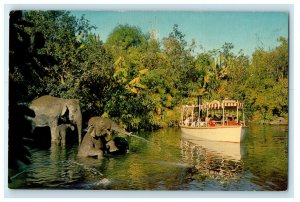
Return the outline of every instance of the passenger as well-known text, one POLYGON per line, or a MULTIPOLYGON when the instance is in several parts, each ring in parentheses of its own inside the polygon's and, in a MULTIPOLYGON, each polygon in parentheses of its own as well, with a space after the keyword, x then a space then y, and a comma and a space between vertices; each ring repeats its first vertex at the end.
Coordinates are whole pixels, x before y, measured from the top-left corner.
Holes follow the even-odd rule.
POLYGON ((228 125, 235 125, 235 123, 232 118, 233 117, 228 117, 228 125))
POLYGON ((202 117, 201 119, 199 116, 199 125, 198 123, 199 127, 203 127, 206 126, 205 122, 205 118, 202 117))
POLYGON ((192 121, 191 125, 192 127, 196 127, 196 120, 194 121, 192 121))
POLYGON ((181 124, 184 125, 185 125, 186 116, 183 116, 181 124))
POLYGON ((224 119, 223 116, 220 116, 219 118, 219 122, 222 126, 223 124, 224 119))
POLYGON ((187 126, 189 125, 189 119, 187 117, 184 121, 184 125, 187 126))
POLYGON ((212 119, 215 121, 218 121, 218 118, 215 114, 212 119))
POLYGON ((209 126, 215 126, 216 124, 214 120, 212 120, 209 124, 209 126))
POLYGON ((218 116, 215 115, 213 120, 214 120, 216 125, 219 125, 221 122, 221 116, 217 115, 218 116))
POLYGON ((195 127, 199 127, 200 125, 201 120, 199 116, 195 122, 195 127))
POLYGON ((237 117, 234 117, 234 125, 238 125, 238 121, 237 117))
POLYGON ((211 119, 211 115, 208 115, 205 119, 206 124, 208 125, 210 123, 211 119))
POLYGON ((191 126, 193 122, 192 116, 190 114, 188 118, 189 122, 188 125, 191 126))
POLYGON ((215 121, 211 116, 210 114, 206 119, 206 124, 210 126, 215 126, 215 121))

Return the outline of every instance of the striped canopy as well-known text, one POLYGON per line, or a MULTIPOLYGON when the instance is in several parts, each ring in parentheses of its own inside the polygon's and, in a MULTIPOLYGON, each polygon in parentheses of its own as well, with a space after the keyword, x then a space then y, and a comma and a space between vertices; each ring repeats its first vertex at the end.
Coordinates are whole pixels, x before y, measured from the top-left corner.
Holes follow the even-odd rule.
MULTIPOLYGON (((242 109, 243 107, 243 103, 240 102, 235 100, 227 100, 228 99, 221 101, 221 102, 217 100, 212 100, 214 101, 203 103, 205 104, 200 105, 200 109, 204 110, 205 109, 212 109, 216 110, 225 108, 237 108, 242 109)), ((198 108, 198 105, 187 105, 183 106, 185 109, 189 109, 198 108)))
POLYGON ((235 100, 223 100, 222 102, 215 100, 214 101, 205 103, 205 104, 200 107, 203 109, 220 109, 233 107, 236 108, 241 108, 239 109, 243 108, 243 103, 240 102, 235 100))
POLYGON ((219 101, 215 100, 211 102, 207 102, 206 105, 205 109, 206 108, 211 109, 220 109, 221 107, 221 103, 219 101))
POLYGON ((224 100, 223 99, 222 104, 225 108, 228 107, 234 107, 243 108, 243 103, 242 103, 238 101, 232 100, 224 100))

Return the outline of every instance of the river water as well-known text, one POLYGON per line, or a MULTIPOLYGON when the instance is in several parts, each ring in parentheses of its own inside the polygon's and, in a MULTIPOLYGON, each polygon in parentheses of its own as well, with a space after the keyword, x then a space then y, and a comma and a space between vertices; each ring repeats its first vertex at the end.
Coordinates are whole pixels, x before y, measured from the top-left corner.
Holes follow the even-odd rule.
POLYGON ((219 143, 196 139, 181 133, 179 128, 164 129, 153 132, 141 132, 134 134, 146 139, 147 141, 132 137, 128 138, 130 150, 128 154, 116 156, 106 156, 101 160, 91 158, 83 159, 78 159, 76 155, 78 150, 76 143, 64 147, 53 146, 49 148, 31 148, 32 163, 25 167, 23 171, 13 176, 9 187, 15 189, 68 189, 101 190, 180 190, 249 191, 256 190, 260 191, 271 190, 280 191, 287 190, 288 180, 288 136, 287 127, 252 125, 247 130, 245 141, 241 144, 231 143, 219 143))

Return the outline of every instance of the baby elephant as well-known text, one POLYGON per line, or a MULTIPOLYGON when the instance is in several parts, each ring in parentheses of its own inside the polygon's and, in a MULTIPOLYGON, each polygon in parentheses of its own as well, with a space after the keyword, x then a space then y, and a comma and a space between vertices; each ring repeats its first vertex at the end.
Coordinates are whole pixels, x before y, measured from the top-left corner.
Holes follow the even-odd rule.
POLYGON ((129 136, 133 133, 129 132, 126 131, 126 130, 122 128, 116 123, 108 118, 98 117, 91 117, 88 122, 88 126, 94 125, 93 126, 95 127, 96 131, 95 130, 95 135, 100 136, 107 136, 106 139, 108 142, 110 139, 112 131, 115 131, 126 135, 129 136))
POLYGON ((108 141, 105 145, 106 148, 108 153, 111 154, 117 155, 119 154, 123 154, 127 153, 129 149, 129 145, 127 140, 125 138, 121 137, 116 137, 112 140, 108 141))
POLYGON ((58 137, 56 138, 56 142, 59 146, 59 144, 64 145, 66 144, 66 134, 68 129, 71 129, 73 132, 75 128, 73 125, 69 124, 62 124, 57 126, 57 131, 58 137))
POLYGON ((90 125, 88 128, 88 130, 83 139, 81 143, 79 148, 78 155, 80 157, 96 157, 99 159, 103 158, 103 148, 102 143, 99 139, 99 136, 96 135, 95 128, 94 126, 90 125))

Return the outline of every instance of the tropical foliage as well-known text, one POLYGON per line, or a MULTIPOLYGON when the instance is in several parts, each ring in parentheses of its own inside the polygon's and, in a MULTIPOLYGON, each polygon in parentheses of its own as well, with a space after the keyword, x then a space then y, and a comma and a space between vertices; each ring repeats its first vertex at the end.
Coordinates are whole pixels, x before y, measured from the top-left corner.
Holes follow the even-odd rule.
POLYGON ((140 28, 126 24, 117 26, 110 34, 105 42, 100 40, 100 36, 93 34, 95 28, 83 17, 76 19, 70 12, 62 11, 11 11, 10 16, 10 33, 9 62, 10 102, 29 102, 34 98, 46 94, 68 98, 80 98, 85 122, 88 117, 97 115, 111 117, 130 130, 152 130, 162 127, 175 126, 179 120, 180 108, 181 104, 196 103, 196 97, 199 95, 208 100, 226 98, 237 99, 245 102, 247 109, 247 118, 255 120, 270 120, 280 116, 287 117, 288 113, 288 38, 279 38, 277 47, 271 50, 264 50, 258 47, 250 58, 241 51, 237 53, 233 52, 234 44, 226 42, 219 49, 195 53, 195 41, 187 42, 179 26, 175 24, 171 33, 160 41, 154 33, 143 33, 140 28))

